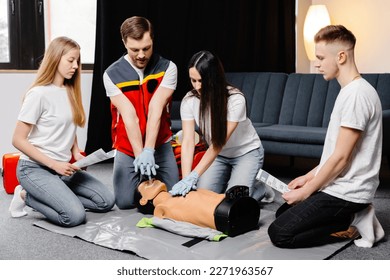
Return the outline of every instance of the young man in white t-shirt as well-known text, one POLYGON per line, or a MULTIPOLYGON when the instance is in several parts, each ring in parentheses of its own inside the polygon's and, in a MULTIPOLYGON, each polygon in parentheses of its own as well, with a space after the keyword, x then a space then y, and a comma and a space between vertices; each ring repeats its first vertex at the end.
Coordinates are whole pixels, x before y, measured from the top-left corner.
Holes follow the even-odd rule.
POLYGON ((291 191, 283 194, 283 198, 286 202, 277 212, 275 221, 270 225, 268 232, 272 242, 277 246, 286 248, 309 247, 339 241, 341 236, 334 233, 347 230, 351 224, 356 227, 363 238, 356 244, 365 247, 371 247, 373 243, 383 238, 383 230, 373 212, 372 202, 379 183, 379 171, 381 163, 382 133, 382 113, 381 102, 375 89, 365 80, 361 77, 357 69, 354 58, 355 36, 342 25, 330 25, 320 30, 315 36, 316 48, 316 59, 315 66, 323 76, 325 80, 337 79, 341 87, 340 92, 336 100, 330 120, 320 164, 308 173, 293 180, 288 185, 291 191))

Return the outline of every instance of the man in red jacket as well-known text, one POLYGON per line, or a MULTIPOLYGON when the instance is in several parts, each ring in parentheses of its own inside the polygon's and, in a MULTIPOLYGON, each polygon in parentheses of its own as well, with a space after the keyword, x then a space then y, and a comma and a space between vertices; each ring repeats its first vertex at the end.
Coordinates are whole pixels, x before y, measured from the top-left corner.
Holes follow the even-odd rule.
POLYGON ((135 16, 125 20, 121 26, 121 34, 127 53, 107 68, 103 76, 106 93, 111 102, 113 148, 118 149, 114 161, 113 181, 117 207, 121 209, 134 208, 134 191, 140 182, 141 175, 154 176, 166 183, 167 187, 171 188, 178 180, 178 170, 170 142, 172 134, 170 127, 170 117, 169 110, 173 93, 176 88, 177 80, 177 67, 173 62, 153 53, 153 27, 149 20, 142 17, 135 16))

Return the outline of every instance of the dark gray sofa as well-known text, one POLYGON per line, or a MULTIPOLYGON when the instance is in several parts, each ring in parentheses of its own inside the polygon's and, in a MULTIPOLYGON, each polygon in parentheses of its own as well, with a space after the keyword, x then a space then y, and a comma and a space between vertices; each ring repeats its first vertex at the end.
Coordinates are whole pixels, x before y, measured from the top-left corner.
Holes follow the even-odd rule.
MULTIPOLYGON (((303 74, 295 73, 291 74, 259 72, 237 72, 235 73, 226 73, 227 78, 230 83, 242 90, 247 100, 247 112, 263 144, 266 154, 284 155, 293 157, 297 156, 313 158, 320 158, 327 128, 335 101, 340 89, 339 85, 336 80, 325 81, 321 74, 303 74)), ((376 88, 382 103, 383 115, 383 153, 389 160, 390 150, 389 140, 390 135, 390 73, 381 73, 379 74, 363 74, 362 76, 376 88)), ((181 129, 180 112, 180 101, 174 101, 172 108, 172 130, 176 132, 181 129)))

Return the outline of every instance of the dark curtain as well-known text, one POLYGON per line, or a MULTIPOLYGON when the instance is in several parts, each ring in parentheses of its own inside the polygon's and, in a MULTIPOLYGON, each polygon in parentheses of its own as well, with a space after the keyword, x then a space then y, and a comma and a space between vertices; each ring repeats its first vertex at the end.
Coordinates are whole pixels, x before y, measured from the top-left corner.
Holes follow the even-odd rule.
POLYGON ((91 153, 97 149, 102 148, 107 151, 111 150, 111 117, 109 107, 109 98, 106 97, 102 77, 105 69, 126 52, 121 40, 120 31, 120 25, 126 18, 136 15, 147 17, 153 24, 155 30, 154 51, 176 63, 178 70, 178 84, 173 99, 180 100, 190 88, 187 66, 188 61, 195 52, 202 50, 211 50, 221 58, 226 72, 242 71, 249 72, 283 72, 290 73, 295 71, 295 0, 166 0, 162 1, 152 0, 97 0, 96 45, 95 58, 86 152, 91 153))

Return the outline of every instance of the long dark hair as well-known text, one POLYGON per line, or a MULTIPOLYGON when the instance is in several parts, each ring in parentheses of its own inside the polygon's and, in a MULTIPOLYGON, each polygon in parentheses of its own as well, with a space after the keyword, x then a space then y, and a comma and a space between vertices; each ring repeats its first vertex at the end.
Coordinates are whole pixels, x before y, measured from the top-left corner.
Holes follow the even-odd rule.
POLYGON ((199 124, 201 132, 209 139, 214 147, 221 148, 225 145, 227 132, 227 108, 229 93, 227 86, 229 85, 226 79, 223 66, 219 58, 215 55, 208 51, 200 51, 192 56, 189 62, 188 69, 194 67, 199 73, 201 77, 201 95, 194 88, 191 93, 200 99, 200 117, 199 124), (206 131, 206 123, 209 118, 211 131, 206 131))

